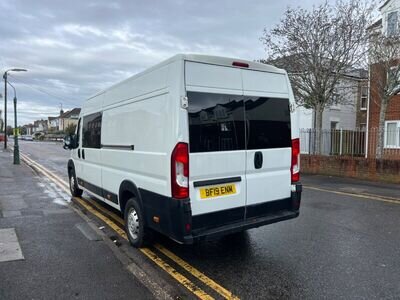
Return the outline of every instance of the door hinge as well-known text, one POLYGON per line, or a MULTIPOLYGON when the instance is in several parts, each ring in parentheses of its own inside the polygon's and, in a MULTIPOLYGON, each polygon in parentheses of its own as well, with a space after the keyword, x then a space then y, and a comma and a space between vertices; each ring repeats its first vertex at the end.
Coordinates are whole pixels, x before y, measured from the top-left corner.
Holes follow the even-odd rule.
POLYGON ((186 96, 182 96, 181 99, 181 107, 185 109, 188 108, 188 97, 186 96))

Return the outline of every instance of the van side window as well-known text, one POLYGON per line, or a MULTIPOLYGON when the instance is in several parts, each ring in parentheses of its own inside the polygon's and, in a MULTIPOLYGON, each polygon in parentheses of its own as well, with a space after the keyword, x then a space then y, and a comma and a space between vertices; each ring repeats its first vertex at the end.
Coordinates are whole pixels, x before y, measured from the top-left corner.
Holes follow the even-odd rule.
POLYGON ((81 117, 78 121, 78 124, 76 130, 76 135, 77 145, 75 146, 79 147, 80 139, 80 131, 81 121, 81 117))
POLYGON ((88 115, 83 117, 82 138, 82 147, 89 148, 100 148, 101 146, 101 130, 102 114, 100 113, 93 113, 95 114, 88 115))
POLYGON ((197 92, 188 92, 189 104, 188 110, 189 114, 189 129, 190 153, 201 152, 241 150, 245 149, 245 135, 244 112, 244 106, 243 97, 239 95, 233 95, 217 94, 197 92))

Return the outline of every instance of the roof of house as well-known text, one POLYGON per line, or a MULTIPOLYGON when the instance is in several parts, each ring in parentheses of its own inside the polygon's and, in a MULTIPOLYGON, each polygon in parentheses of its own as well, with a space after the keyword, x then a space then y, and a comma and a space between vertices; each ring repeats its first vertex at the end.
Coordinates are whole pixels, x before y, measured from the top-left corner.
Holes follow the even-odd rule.
POLYGON ((391 0, 386 0, 386 2, 385 0, 379 8, 380 9, 381 9, 387 5, 391 0))
POLYGON ((61 118, 71 118, 73 116, 79 115, 81 110, 81 108, 75 108, 71 110, 66 112, 59 116, 61 118))
POLYGON ((380 18, 377 20, 369 26, 368 25, 367 30, 369 30, 382 26, 382 18, 380 18))
POLYGON ((43 120, 38 120, 34 121, 34 126, 36 126, 38 124, 42 123, 43 124, 47 124, 47 120, 45 120, 41 119, 43 120))

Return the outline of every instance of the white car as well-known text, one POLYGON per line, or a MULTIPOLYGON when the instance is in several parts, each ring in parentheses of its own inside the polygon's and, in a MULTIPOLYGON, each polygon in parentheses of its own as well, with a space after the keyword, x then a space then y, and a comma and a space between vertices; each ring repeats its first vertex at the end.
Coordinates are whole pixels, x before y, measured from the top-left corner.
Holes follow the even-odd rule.
POLYGON ((221 57, 194 55, 177 55, 157 65, 89 98, 84 103, 78 123, 76 135, 66 140, 65 147, 72 149, 68 169, 72 196, 79 196, 85 191, 121 211, 124 216, 126 231, 130 241, 136 247, 142 246, 151 230, 157 231, 180 243, 188 244, 198 240, 207 239, 297 217, 299 213, 301 190, 299 179, 299 139, 296 115, 290 109, 295 103, 287 74, 284 70, 268 65, 255 62, 221 57))

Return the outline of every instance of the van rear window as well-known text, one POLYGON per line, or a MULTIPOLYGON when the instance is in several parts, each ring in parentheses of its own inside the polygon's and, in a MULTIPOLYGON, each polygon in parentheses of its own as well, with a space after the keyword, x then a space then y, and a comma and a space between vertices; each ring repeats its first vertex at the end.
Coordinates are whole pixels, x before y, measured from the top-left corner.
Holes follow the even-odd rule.
POLYGON ((243 150, 245 147, 244 103, 243 97, 239 95, 230 95, 192 92, 188 92, 189 106, 189 126, 190 152, 201 152, 222 151, 243 150))
POLYGON ((256 97, 196 92, 188 92, 189 105, 188 109, 189 115, 189 130, 190 152, 194 153, 198 152, 227 151, 251 149, 261 149, 290 147, 291 138, 289 100, 285 99, 256 97))
POLYGON ((291 131, 289 99, 257 97, 245 97, 246 125, 247 149, 259 149, 280 148, 291 147, 291 131))

